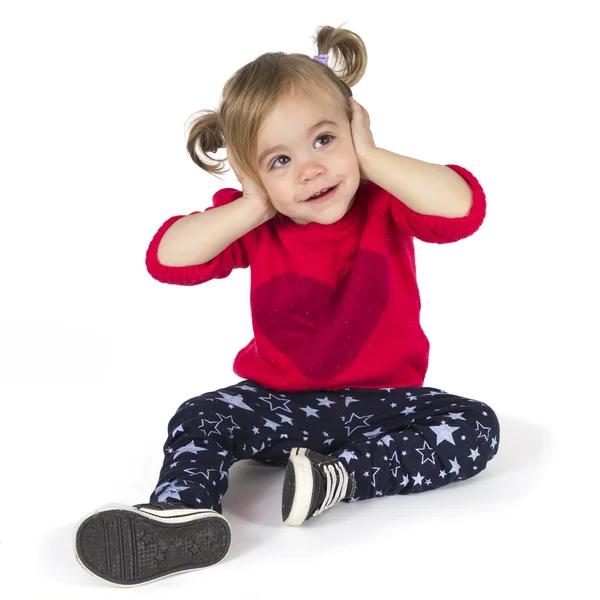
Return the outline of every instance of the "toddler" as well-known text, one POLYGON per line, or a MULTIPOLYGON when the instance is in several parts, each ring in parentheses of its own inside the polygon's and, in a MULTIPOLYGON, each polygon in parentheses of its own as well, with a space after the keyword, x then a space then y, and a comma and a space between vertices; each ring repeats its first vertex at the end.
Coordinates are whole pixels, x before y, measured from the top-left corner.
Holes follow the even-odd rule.
POLYGON ((241 381, 229 387, 201 394, 182 403, 170 421, 159 479, 146 504, 105 506, 82 520, 76 528, 74 543, 77 560, 88 573, 118 586, 138 585, 181 572, 212 566, 224 558, 230 546, 230 527, 220 506, 228 485, 228 470, 235 462, 247 459, 285 468, 282 495, 282 521, 296 527, 340 503, 432 490, 479 474, 498 451, 499 421, 488 404, 423 385, 428 365, 429 342, 420 325, 420 300, 416 277, 414 238, 436 244, 454 243, 478 231, 486 212, 485 194, 474 175, 461 166, 433 164, 399 155, 375 145, 367 111, 353 99, 351 89, 364 75, 368 58, 362 38, 347 29, 325 26, 316 33, 318 55, 266 53, 243 67, 226 82, 218 111, 205 111, 193 121, 187 146, 191 159, 210 174, 223 173, 227 159, 243 189, 219 189, 206 211, 171 217, 156 232, 147 249, 146 264, 150 276, 166 284, 192 286, 229 276, 233 269, 251 267, 251 310, 254 339, 236 355, 233 370, 241 381), (228 159, 210 157, 225 147, 228 159))

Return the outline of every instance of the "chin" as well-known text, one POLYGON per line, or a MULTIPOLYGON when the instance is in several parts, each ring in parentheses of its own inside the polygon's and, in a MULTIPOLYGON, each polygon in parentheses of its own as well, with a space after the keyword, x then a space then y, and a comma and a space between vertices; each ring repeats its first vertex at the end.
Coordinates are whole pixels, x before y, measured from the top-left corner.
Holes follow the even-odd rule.
POLYGON ((311 222, 315 222, 326 225, 335 223, 340 220, 346 215, 350 208, 350 206, 346 206, 341 212, 338 210, 334 210, 327 214, 320 215, 314 218, 311 222))
POLYGON ((347 209, 342 212, 330 215, 326 216, 326 215, 322 216, 318 221, 322 224, 331 224, 335 223, 340 220, 347 214, 348 210, 349 209, 347 209))

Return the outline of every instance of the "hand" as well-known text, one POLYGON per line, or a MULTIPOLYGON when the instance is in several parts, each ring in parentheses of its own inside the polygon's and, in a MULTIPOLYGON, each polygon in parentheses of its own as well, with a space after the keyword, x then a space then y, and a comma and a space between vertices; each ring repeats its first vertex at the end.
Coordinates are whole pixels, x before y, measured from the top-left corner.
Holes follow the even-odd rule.
POLYGON ((351 131, 355 150, 359 163, 361 176, 365 177, 365 172, 364 165, 366 158, 376 147, 370 127, 370 120, 368 112, 351 96, 349 100, 353 113, 351 124, 351 131))
POLYGON ((228 160, 233 171, 242 186, 242 190, 243 196, 255 203, 259 210, 264 211, 265 217, 268 220, 277 214, 277 210, 275 209, 270 201, 266 192, 262 186, 257 184, 242 172, 234 161, 232 157, 228 155, 228 160))

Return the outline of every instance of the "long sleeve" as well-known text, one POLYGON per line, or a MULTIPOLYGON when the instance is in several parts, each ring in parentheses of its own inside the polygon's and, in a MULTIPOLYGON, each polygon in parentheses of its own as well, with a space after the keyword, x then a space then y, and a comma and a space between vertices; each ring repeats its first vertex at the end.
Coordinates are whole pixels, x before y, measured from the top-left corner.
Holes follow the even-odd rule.
POLYGON ((473 235, 480 227, 485 217, 487 205, 485 193, 475 176, 467 170, 457 165, 445 165, 455 171, 465 179, 471 188, 473 201, 471 209, 468 215, 458 218, 453 218, 431 215, 425 215, 415 212, 400 200, 385 192, 389 197, 392 217, 399 230, 407 236, 412 236, 424 242, 443 244, 457 241, 473 235))
MULTIPOLYGON (((152 238, 146 253, 146 267, 150 275, 159 282, 170 284, 189 286, 201 284, 214 279, 221 279, 229 276, 234 268, 247 268, 250 264, 255 250, 258 244, 259 228, 255 228, 231 244, 209 262, 200 265, 180 266, 182 267, 162 265, 157 256, 159 244, 169 227, 176 221, 188 215, 178 215, 170 218, 164 222, 152 238)), ((213 197, 213 206, 206 208, 207 211, 229 203, 242 196, 242 192, 231 188, 225 188, 218 191, 213 197)), ((197 214, 203 211, 195 211, 189 214, 197 214)))

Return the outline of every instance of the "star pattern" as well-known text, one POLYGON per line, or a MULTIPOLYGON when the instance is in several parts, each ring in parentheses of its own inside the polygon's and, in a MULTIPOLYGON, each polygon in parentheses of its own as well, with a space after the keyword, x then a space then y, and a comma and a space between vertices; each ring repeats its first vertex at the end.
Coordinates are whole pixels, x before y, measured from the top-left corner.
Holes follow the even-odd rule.
POLYGON ((196 446, 194 441, 191 442, 175 451, 172 458, 177 458, 180 454, 187 453, 191 453, 196 454, 202 451, 207 451, 206 448, 196 446))
POLYGON ((454 445, 456 444, 452 436, 453 432, 459 429, 459 427, 452 427, 446 424, 445 421, 442 421, 440 426, 430 426, 430 429, 434 431, 437 435, 436 444, 438 445, 444 441, 447 441, 454 445))
POLYGON ((226 403, 232 406, 234 406, 250 411, 254 410, 244 402, 244 397, 241 395, 235 395, 229 394, 225 392, 219 392, 221 397, 216 399, 226 403))
MULTIPOLYGON (((482 471, 497 452, 499 436, 496 416, 488 405, 434 388, 414 388, 346 389, 342 391, 294 392, 279 393, 247 379, 240 384, 188 400, 177 409, 164 448, 164 462, 159 481, 152 495, 152 501, 181 501, 190 505, 218 510, 227 487, 229 469, 234 462, 248 458, 275 465, 285 465, 293 447, 309 447, 336 458, 354 474, 358 488, 349 502, 388 495, 405 494, 430 490, 471 477, 482 471)), ((158 554, 156 561, 166 561, 166 551, 158 554)))
POLYGON ((328 397, 324 397, 326 398, 317 398, 318 405, 320 406, 325 405, 323 406, 329 407, 334 404, 335 404, 335 402, 328 399, 328 397))
MULTIPOLYGON (((359 417, 353 412, 349 419, 345 423, 348 437, 355 431, 360 428, 368 426, 367 422, 370 418, 374 416, 373 414, 366 416, 359 417), (356 425, 357 422, 361 424, 356 425), (353 423, 353 425, 349 424, 353 423)), ((344 419, 344 417, 341 418, 344 419)))
POLYGON ((425 440, 423 447, 415 449, 420 454, 422 459, 421 464, 428 462, 435 464, 435 449, 434 451, 425 440))
POLYGON ((270 411, 281 410, 287 412, 292 413, 292 411, 289 407, 290 400, 285 398, 280 398, 270 393, 268 397, 259 397, 259 399, 269 405, 270 411))

